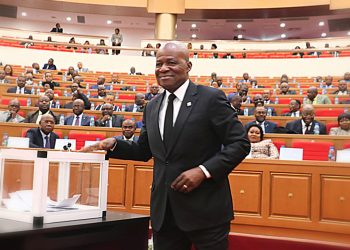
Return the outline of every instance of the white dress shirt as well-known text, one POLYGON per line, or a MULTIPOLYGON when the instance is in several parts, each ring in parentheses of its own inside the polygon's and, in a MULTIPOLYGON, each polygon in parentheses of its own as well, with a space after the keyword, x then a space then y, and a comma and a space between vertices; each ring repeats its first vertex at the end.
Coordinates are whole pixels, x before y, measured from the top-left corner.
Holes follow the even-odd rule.
POLYGON ((264 135, 265 133, 265 121, 264 121, 261 123, 257 121, 256 120, 256 124, 260 126, 262 128, 264 135))
POLYGON ((24 94, 24 88, 25 87, 21 88, 17 86, 16 94, 24 94))
POLYGON ((46 146, 46 142, 45 137, 48 136, 48 140, 50 141, 50 133, 46 135, 46 133, 45 135, 41 129, 40 130, 42 136, 43 142, 43 148, 47 147, 46 146))
POLYGON ((300 111, 295 111, 297 112, 292 112, 291 115, 291 117, 300 117, 300 111))
MULTIPOLYGON (((189 85, 189 80, 188 80, 183 84, 173 93, 176 97, 173 102, 173 108, 174 106, 173 113, 173 126, 175 125, 178 114, 182 103, 189 85)), ((159 126, 160 134, 163 141, 164 127, 166 111, 168 104, 168 99, 171 93, 170 92, 166 90, 165 95, 165 96, 161 105, 159 113, 159 126)), ((208 170, 202 165, 199 166, 204 173, 207 178, 210 178, 211 176, 208 170)))
POLYGON ((302 130, 303 134, 306 134, 307 128, 309 128, 310 131, 312 124, 312 122, 310 123, 308 127, 307 127, 304 121, 302 120, 301 119, 302 126, 302 130))
MULTIPOLYGON (((79 115, 79 125, 77 126, 81 126, 82 119, 83 115, 83 113, 79 115)), ((75 126, 75 122, 76 122, 77 115, 74 115, 74 120, 73 118, 72 126, 75 126)))

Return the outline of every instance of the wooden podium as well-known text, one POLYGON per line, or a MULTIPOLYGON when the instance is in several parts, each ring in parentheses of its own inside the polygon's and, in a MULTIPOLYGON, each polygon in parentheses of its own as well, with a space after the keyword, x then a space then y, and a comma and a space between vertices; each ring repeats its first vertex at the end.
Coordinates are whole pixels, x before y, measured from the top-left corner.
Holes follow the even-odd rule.
POLYGON ((34 227, 33 224, 4 219, 0 219, 0 245, 2 250, 49 250, 53 249, 70 250, 76 249, 93 250, 146 250, 148 246, 149 217, 147 216, 133 214, 122 212, 107 212, 106 218, 101 218, 81 220, 46 224, 40 227, 34 227))

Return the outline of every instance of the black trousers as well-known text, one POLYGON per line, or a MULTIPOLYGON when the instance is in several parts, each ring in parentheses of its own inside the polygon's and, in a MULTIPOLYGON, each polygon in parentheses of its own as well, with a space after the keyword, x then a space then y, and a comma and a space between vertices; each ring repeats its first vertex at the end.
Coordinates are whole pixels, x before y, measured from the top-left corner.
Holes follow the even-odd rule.
POLYGON ((197 250, 228 250, 228 236, 230 228, 230 222, 213 227, 192 231, 182 231, 176 224, 176 223, 170 206, 168 202, 164 220, 162 228, 157 232, 153 231, 154 250, 190 250, 192 245, 193 244, 197 250))
MULTIPOLYGON (((120 50, 112 50, 112 55, 119 55, 120 54, 120 50)), ((112 42, 112 46, 121 46, 121 43, 112 42)))

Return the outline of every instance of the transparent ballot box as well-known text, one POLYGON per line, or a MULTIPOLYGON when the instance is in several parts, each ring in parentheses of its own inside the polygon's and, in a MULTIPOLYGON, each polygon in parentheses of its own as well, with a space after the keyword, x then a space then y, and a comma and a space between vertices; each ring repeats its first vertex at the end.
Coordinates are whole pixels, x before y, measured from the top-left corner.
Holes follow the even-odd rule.
POLYGON ((104 153, 89 153, 58 151, 47 151, 28 149, 18 149, 2 148, 0 151, 0 218, 10 219, 39 225, 45 223, 49 223, 84 219, 102 217, 106 215, 107 199, 108 161, 106 161, 104 153))

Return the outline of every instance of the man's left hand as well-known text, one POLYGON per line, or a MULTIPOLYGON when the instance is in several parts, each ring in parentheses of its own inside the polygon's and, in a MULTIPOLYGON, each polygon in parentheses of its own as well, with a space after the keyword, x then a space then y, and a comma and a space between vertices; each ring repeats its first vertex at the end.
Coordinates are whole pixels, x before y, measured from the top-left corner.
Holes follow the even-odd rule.
POLYGON ((191 192, 193 190, 199 186, 206 178, 206 177, 203 171, 198 167, 194 168, 186 171, 181 174, 172 182, 171 187, 173 189, 180 192, 187 193, 191 192))

